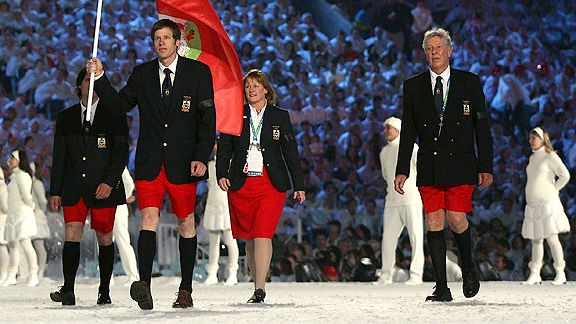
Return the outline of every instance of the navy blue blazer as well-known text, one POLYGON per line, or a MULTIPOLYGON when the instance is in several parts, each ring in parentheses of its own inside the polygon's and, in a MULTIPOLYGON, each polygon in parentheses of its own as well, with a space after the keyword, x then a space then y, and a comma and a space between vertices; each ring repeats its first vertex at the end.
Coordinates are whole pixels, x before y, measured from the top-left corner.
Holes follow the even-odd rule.
POLYGON ((430 72, 427 71, 406 80, 403 86, 403 111, 399 153, 397 162, 396 175, 403 175, 410 176, 410 161, 414 144, 417 140, 419 147, 417 162, 417 186, 437 184, 457 185, 464 184, 474 185, 478 183, 478 173, 492 173, 493 143, 490 127, 490 120, 486 108, 486 104, 482 86, 478 76, 472 73, 452 68, 450 74, 450 86, 448 92, 448 100, 445 112, 441 134, 438 136, 440 120, 439 115, 434 105, 431 82, 430 72))
MULTIPOLYGON (((264 111, 263 122, 260 138, 260 145, 264 161, 264 165, 273 184, 279 191, 285 192, 292 188, 296 191, 304 191, 303 172, 299 162, 298 150, 288 112, 268 103, 264 111)), ((243 170, 247 157, 247 151, 251 142, 249 120, 250 112, 249 105, 244 106, 244 121, 241 136, 222 134, 218 143, 216 166, 218 179, 225 178, 230 179, 230 191, 237 191, 245 184, 246 176, 243 170)))
POLYGON ((125 114, 119 110, 119 101, 115 101, 114 96, 103 92, 97 93, 104 95, 99 100, 90 131, 87 135, 82 128, 81 105, 77 104, 61 111, 58 115, 54 140, 52 169, 51 173, 50 196, 61 196, 61 205, 66 206, 74 206, 81 196, 89 208, 105 208, 127 203, 121 176, 127 163, 129 151, 128 144, 128 128, 125 114), (105 183, 112 187, 112 191, 109 197, 105 199, 95 199, 95 193, 97 188, 100 183, 105 183))
MULTIPOLYGON (((203 177, 190 177, 190 161, 200 161, 207 165, 214 146, 216 133, 216 118, 213 97, 212 75, 208 66, 201 62, 179 56, 178 60, 170 105, 165 109, 161 96, 158 59, 136 66, 129 78, 126 86, 119 91, 123 110, 128 111, 138 105, 140 120, 139 135, 135 160, 135 172, 136 180, 155 180, 163 164, 168 180, 175 184, 184 184, 207 178, 208 173, 203 177)), ((112 87, 104 75, 95 84, 96 91, 112 87)))

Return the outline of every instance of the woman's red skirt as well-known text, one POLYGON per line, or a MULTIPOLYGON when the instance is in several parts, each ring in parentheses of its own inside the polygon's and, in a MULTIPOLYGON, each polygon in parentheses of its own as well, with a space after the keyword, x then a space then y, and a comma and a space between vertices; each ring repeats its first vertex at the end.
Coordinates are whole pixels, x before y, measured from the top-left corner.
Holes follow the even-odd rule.
POLYGON ((246 182, 240 189, 234 192, 228 192, 228 197, 232 231, 234 238, 246 240, 257 238, 272 238, 276 230, 285 202, 286 196, 286 192, 279 192, 273 185, 264 166, 262 176, 246 177, 246 182))

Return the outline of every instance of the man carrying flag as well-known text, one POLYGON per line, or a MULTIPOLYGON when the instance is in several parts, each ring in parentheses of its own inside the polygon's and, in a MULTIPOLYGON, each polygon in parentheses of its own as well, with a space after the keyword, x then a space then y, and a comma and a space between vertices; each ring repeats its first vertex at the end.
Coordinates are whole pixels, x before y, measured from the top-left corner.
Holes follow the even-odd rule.
MULTIPOLYGON (((177 51, 181 43, 181 30, 175 22, 169 19, 160 19, 153 25, 150 35, 158 58, 135 67, 126 85, 119 93, 123 108, 127 111, 138 105, 140 116, 140 131, 136 154, 136 189, 138 204, 142 214, 138 248, 140 280, 133 283, 130 290, 131 297, 136 301, 141 309, 153 309, 153 301, 150 289, 152 266, 156 251, 156 232, 159 221, 160 210, 165 194, 169 195, 172 211, 177 217, 180 236, 179 245, 182 278, 176 300, 173 304, 174 309, 192 307, 192 279, 196 256, 197 243, 194 216, 197 181, 207 178, 207 164, 215 141, 216 121, 212 75, 209 66, 198 61, 179 56, 177 51)), ((95 89, 97 93, 104 92, 99 90, 111 87, 99 59, 95 58, 88 62, 88 70, 96 75, 95 89)))

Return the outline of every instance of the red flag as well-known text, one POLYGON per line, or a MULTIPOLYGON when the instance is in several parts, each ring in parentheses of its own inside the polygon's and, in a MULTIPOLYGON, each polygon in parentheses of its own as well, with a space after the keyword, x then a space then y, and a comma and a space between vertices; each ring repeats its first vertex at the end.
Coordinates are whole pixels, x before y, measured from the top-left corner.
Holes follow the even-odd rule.
POLYGON ((216 110, 216 125, 217 131, 233 135, 240 135, 242 129, 244 100, 242 74, 239 60, 234 47, 219 18, 208 0, 157 0, 156 3, 160 19, 168 18, 174 21, 179 25, 182 32, 181 45, 179 49, 179 55, 197 60, 206 64, 210 67, 213 78, 214 98, 216 110))

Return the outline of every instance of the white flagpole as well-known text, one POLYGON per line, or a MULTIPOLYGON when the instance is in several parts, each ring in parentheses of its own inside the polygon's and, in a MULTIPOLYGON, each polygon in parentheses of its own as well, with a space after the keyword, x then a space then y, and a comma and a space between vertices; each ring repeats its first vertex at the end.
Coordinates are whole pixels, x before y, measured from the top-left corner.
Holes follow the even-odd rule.
MULTIPOLYGON (((98 1, 95 30, 93 47, 92 54, 92 58, 96 58, 97 56, 99 37, 99 33, 101 21, 102 4, 102 0, 98 0, 98 1)), ((91 71, 90 78, 89 90, 87 108, 86 121, 90 121, 92 108, 91 110, 93 97, 93 93, 95 77, 95 73, 91 71)))

